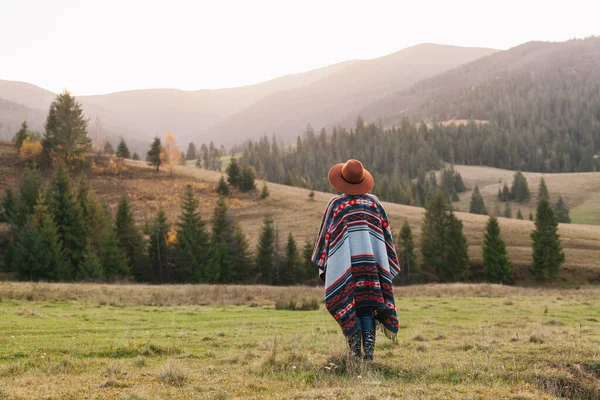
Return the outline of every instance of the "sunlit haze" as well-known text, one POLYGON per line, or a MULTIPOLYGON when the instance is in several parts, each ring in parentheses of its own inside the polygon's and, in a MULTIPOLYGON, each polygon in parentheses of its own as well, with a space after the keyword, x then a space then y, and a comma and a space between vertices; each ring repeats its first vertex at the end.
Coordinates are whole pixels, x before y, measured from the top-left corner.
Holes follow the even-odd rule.
POLYGON ((423 42, 504 49, 532 40, 561 41, 600 33, 597 3, 592 1, 516 1, 494 2, 470 1, 280 1, 65 1, 0 0, 0 36, 2 40, 0 79, 25 81, 56 92, 67 88, 77 95, 104 93, 133 89, 170 87, 187 90, 241 86, 256 83, 282 75, 305 71, 345 60, 374 58, 423 42))

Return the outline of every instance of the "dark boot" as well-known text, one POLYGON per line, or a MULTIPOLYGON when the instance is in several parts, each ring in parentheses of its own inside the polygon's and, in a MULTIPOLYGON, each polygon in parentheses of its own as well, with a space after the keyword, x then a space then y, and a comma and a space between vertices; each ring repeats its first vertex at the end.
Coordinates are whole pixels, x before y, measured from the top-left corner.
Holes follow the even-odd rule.
POLYGON ((364 352, 364 359, 368 361, 372 361, 374 357, 375 344, 376 332, 375 330, 371 330, 367 331, 362 331, 362 341, 364 352))
POLYGON ((361 346, 361 333, 362 332, 358 331, 353 334, 349 336, 346 337, 350 350, 350 355, 354 357, 358 357, 358 358, 362 357, 361 346))

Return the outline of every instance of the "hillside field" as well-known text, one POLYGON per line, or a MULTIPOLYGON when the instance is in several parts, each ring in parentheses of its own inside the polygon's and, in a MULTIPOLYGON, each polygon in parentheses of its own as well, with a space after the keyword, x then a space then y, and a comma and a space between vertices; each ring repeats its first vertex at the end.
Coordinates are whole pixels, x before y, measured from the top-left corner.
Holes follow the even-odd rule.
POLYGON ((600 291, 596 289, 528 289, 486 285, 429 285, 396 289, 401 328, 397 343, 378 335, 374 362, 370 365, 346 359, 346 346, 339 327, 323 307, 315 311, 278 310, 274 305, 278 299, 322 298, 322 289, 305 287, 223 286, 189 285, 174 286, 0 283, 2 323, 0 327, 0 398, 5 399, 173 399, 328 399, 335 398, 390 399, 562 399, 593 400, 600 396, 600 363, 597 352, 600 341, 600 326, 597 313, 600 291))
MULTIPOLYGON (((190 167, 174 166, 172 177, 166 169, 157 173, 143 161, 136 162, 128 160, 121 176, 100 166, 99 170, 89 173, 89 180, 96 194, 108 203, 114 211, 121 196, 126 193, 133 204, 132 209, 139 227, 151 224, 160 205, 164 208, 172 224, 175 220, 180 210, 180 201, 186 184, 192 184, 201 202, 203 219, 210 219, 218 197, 215 191, 216 185, 221 173, 190 167)), ((263 182, 257 181, 258 193, 240 193, 236 191, 230 196, 228 203, 233 215, 240 223, 249 240, 251 247, 255 247, 264 216, 270 213, 274 218, 282 239, 286 237, 292 231, 300 245, 315 238, 326 204, 334 194, 315 192, 314 201, 308 198, 309 190, 269 183, 270 196, 263 200, 259 199, 259 192, 263 182)), ((597 261, 600 257, 600 226, 568 224, 560 224, 561 241, 566 255, 565 267, 559 283, 574 284, 589 282, 600 282, 600 268, 597 261)), ((507 244, 508 252, 515 267, 518 281, 525 283, 529 281, 528 267, 531 262, 531 247, 530 234, 534 228, 533 222, 499 218, 503 237, 507 244)), ((569 207, 573 208, 594 197, 595 191, 600 191, 600 173, 581 174, 544 174, 553 200, 561 193, 569 207)), ((460 172, 468 188, 473 188, 475 183, 479 184, 488 207, 492 205, 502 178, 511 182, 513 172, 484 167, 454 166, 460 172)), ((459 218, 463 221, 465 234, 468 240, 470 256, 476 273, 482 260, 483 233, 488 217, 458 212, 459 218)), ((389 203, 384 203, 393 229, 398 231, 405 219, 411 224, 417 247, 420 239, 420 230, 424 209, 389 203)), ((23 167, 11 148, 4 144, 0 149, 0 187, 13 186, 17 184, 23 167)), ((528 211, 535 203, 540 174, 526 174, 533 197, 528 208, 522 205, 522 211, 527 219, 528 211)), ((457 206, 460 210, 467 210, 471 192, 464 192, 457 206)), ((513 214, 517 212, 517 205, 513 203, 513 214)))

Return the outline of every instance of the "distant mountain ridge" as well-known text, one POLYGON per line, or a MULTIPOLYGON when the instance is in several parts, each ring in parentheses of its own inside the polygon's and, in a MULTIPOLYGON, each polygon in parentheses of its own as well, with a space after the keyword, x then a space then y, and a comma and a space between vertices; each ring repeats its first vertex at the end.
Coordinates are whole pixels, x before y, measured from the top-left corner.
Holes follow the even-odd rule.
MULTIPOLYGON (((420 80, 495 51, 490 49, 425 44, 408 48, 386 56, 370 60, 352 60, 297 74, 289 75, 254 85, 230 89, 186 91, 170 89, 149 89, 90 96, 77 96, 90 120, 89 135, 94 136, 94 122, 97 116, 102 122, 103 131, 112 140, 121 135, 132 141, 146 143, 155 135, 162 136, 167 131, 173 131, 183 145, 192 140, 197 144, 213 140, 217 144, 231 145, 265 134, 275 134, 287 140, 293 139, 310 123, 317 127, 334 125, 342 116, 360 109, 385 94, 405 88, 420 80)), ((45 113, 56 94, 31 84, 0 80, 0 98, 45 113)), ((10 123, 5 119, 5 126, 13 126, 18 122, 14 114, 10 123)), ((32 127, 43 126, 43 121, 34 120, 29 122, 32 127)))

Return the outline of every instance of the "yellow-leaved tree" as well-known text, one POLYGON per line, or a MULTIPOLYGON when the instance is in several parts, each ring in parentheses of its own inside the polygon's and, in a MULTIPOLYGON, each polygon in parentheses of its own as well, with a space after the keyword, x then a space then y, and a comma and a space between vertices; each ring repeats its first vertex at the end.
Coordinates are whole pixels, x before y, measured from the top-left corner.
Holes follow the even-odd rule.
POLYGON ((167 132, 164 138, 164 144, 160 154, 161 160, 163 164, 168 165, 171 176, 172 174, 173 165, 177 165, 180 159, 181 151, 176 138, 172 132, 167 132))
POLYGON ((20 148, 19 155, 22 160, 33 162, 35 163, 35 161, 42 152, 43 148, 41 142, 38 140, 32 140, 32 138, 28 136, 23 141, 20 148))

